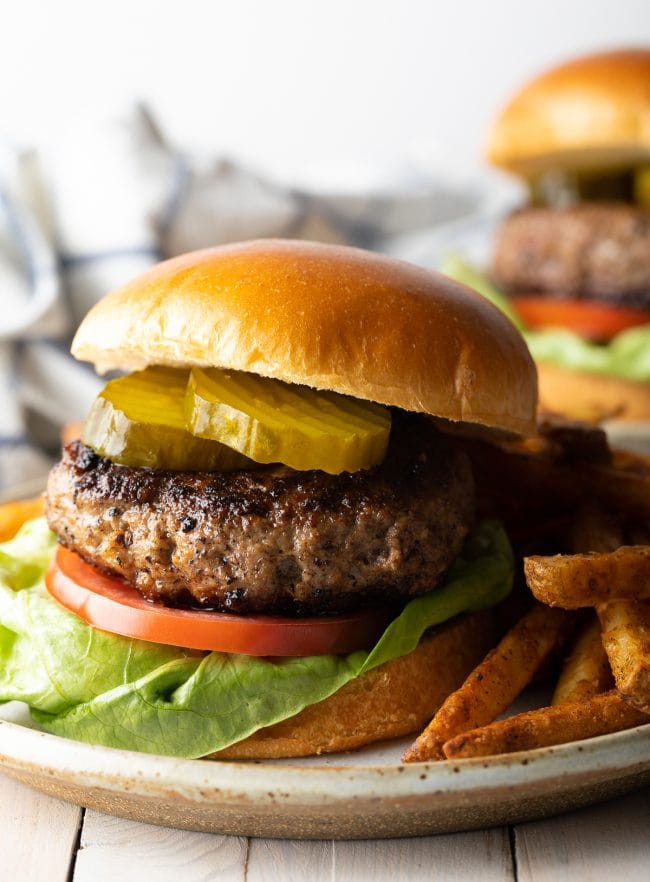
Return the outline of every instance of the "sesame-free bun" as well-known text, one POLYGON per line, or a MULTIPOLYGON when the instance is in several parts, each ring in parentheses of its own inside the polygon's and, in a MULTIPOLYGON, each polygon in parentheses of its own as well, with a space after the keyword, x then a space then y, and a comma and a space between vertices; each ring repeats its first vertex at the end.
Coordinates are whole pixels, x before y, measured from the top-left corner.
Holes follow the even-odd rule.
POLYGON ((391 660, 351 681, 327 699, 307 707, 296 716, 260 730, 242 741, 214 754, 212 758, 244 760, 303 756, 357 749, 368 744, 417 732, 426 726, 446 697, 460 685, 492 645, 491 610, 469 616, 461 616, 444 625, 422 640, 417 648, 408 655, 391 660))
POLYGON ((439 274, 365 250, 293 240, 261 240, 206 249, 167 260, 101 300, 83 320, 71 348, 76 358, 94 363, 100 372, 112 369, 135 370, 151 365, 209 366, 246 371, 397 407, 516 434, 533 434, 536 403, 536 372, 524 341, 508 319, 478 294, 439 274))
POLYGON ((538 362, 540 408, 572 418, 592 422, 614 419, 618 421, 650 421, 650 383, 628 380, 613 376, 566 369, 552 364, 538 362))
POLYGON ((487 156, 492 163, 529 178, 549 168, 603 171, 620 167, 629 167, 650 162, 650 48, 603 52, 579 58, 551 69, 534 79, 513 98, 495 121, 488 141, 487 156))

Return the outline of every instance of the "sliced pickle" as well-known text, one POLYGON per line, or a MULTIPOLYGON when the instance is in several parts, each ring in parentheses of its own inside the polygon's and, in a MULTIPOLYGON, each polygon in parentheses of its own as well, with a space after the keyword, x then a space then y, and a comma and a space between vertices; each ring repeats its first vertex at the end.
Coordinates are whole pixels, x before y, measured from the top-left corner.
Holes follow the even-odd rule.
POLYGON ((643 180, 643 168, 637 169, 612 169, 600 171, 594 170, 589 172, 569 169, 550 169, 529 182, 531 199, 534 204, 556 207, 570 205, 583 201, 619 201, 644 205, 643 199, 648 197, 648 182, 643 180))
POLYGON ((650 166, 642 166, 635 169, 634 186, 634 196, 635 202, 639 207, 646 208, 650 208, 650 166))
POLYGON ((599 174, 580 175, 578 180, 579 195, 583 201, 621 201, 633 204, 634 198, 634 174, 631 169, 617 170, 599 174))
POLYGON ((369 468, 383 460, 388 442, 391 419, 387 408, 334 393, 320 391, 242 372, 194 368, 191 372, 186 395, 186 422, 196 435, 217 440, 261 463, 281 462, 297 470, 319 469, 332 474, 369 468))
POLYGON ((163 367, 151 367, 144 370, 108 382, 93 404, 83 427, 82 441, 101 455, 116 463, 128 466, 183 471, 222 471, 254 467, 248 459, 232 449, 213 440, 195 437, 185 426, 184 403, 189 371, 163 367))
POLYGON ((575 174, 567 170, 553 168, 544 172, 528 182, 531 203, 535 205, 557 207, 576 203, 579 199, 578 183, 575 174))

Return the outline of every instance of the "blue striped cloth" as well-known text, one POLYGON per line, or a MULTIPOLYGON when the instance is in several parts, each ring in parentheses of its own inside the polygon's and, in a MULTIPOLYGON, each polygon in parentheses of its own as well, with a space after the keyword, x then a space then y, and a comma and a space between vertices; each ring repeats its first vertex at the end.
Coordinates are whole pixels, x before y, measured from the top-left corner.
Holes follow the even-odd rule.
POLYGON ((67 352, 74 330, 88 309, 108 291, 165 257, 218 243, 267 236, 304 238, 359 245, 434 265, 441 250, 455 238, 474 234, 483 239, 489 203, 476 187, 452 185, 435 176, 412 169, 366 192, 314 193, 284 187, 228 160, 188 158, 167 143, 146 110, 136 106, 119 118, 75 130, 46 154, 13 151, 0 144, 0 496, 26 481, 43 479, 58 448, 61 426, 82 419, 102 383, 89 366, 75 362, 67 352))

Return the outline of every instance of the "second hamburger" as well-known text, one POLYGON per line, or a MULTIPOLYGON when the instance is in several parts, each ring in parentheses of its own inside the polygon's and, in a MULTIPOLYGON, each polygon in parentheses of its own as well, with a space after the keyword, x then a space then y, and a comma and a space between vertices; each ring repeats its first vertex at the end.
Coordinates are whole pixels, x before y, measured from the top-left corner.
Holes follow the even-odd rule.
POLYGON ((540 399, 543 406, 578 418, 648 420, 650 413, 650 225, 650 49, 632 49, 599 53, 574 60, 543 73, 518 92, 494 122, 488 142, 488 160, 522 178, 529 188, 530 204, 509 216, 498 231, 492 269, 493 280, 510 297, 518 315, 531 331, 530 343, 540 370, 540 399), (565 333, 548 333, 548 329, 565 329, 565 333))

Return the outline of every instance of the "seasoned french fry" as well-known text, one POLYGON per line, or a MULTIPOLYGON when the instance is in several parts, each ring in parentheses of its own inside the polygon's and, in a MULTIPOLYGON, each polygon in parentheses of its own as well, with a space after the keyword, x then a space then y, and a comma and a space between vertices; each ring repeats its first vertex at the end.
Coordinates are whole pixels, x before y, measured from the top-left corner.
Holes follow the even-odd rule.
POLYGON ((63 426, 61 433, 61 444, 64 446, 71 442, 80 438, 83 425, 81 422, 75 422, 73 423, 69 423, 63 426))
POLYGON ((640 709, 650 713, 650 603, 644 602, 618 601, 597 607, 602 629, 602 639, 614 676, 616 687, 623 697, 640 709))
POLYGON ((614 452, 612 465, 589 462, 568 461, 557 455, 541 440, 534 445, 518 443, 495 443, 474 439, 457 439, 457 443, 465 449, 474 467, 479 500, 483 513, 500 517, 517 536, 529 525, 534 527, 545 518, 571 517, 587 497, 608 512, 621 513, 625 518, 634 517, 647 518, 650 514, 650 459, 614 452))
POLYGON ((486 756, 525 750, 564 743, 619 731, 650 722, 650 717, 631 705, 613 690, 588 700, 568 703, 526 712, 458 736, 445 743, 443 748, 445 757, 451 759, 486 756))
POLYGON ((582 507, 575 517, 570 528, 569 544, 572 552, 577 553, 600 552, 612 552, 626 544, 623 535, 623 531, 617 520, 606 514, 598 507, 591 504, 582 507))
POLYGON ((579 633, 565 662, 554 692, 552 704, 556 705, 586 700, 613 687, 613 679, 608 659, 603 646, 599 619, 592 613, 592 617, 579 633))
POLYGON ((609 446, 606 432, 601 426, 568 419, 560 416, 547 413, 538 420, 538 437, 545 440, 551 449, 555 448, 555 454, 560 460, 578 464, 582 466, 586 464, 612 465, 612 452, 609 446))
POLYGON ((43 498, 40 496, 32 499, 16 501, 0 504, 0 541, 6 541, 12 538, 26 521, 39 517, 43 514, 44 506, 43 498))
POLYGON ((404 762, 424 761, 443 758, 442 748, 445 742, 459 734, 489 723, 505 710, 527 685, 544 662, 568 637, 575 621, 572 615, 536 604, 505 636, 498 645, 469 676, 461 687, 447 698, 429 725, 404 755, 404 762))
POLYGON ((613 552, 546 556, 532 556, 524 559, 524 570, 527 583, 534 596, 543 603, 567 609, 575 609, 592 606, 616 600, 650 599, 650 546, 624 546, 613 552))

